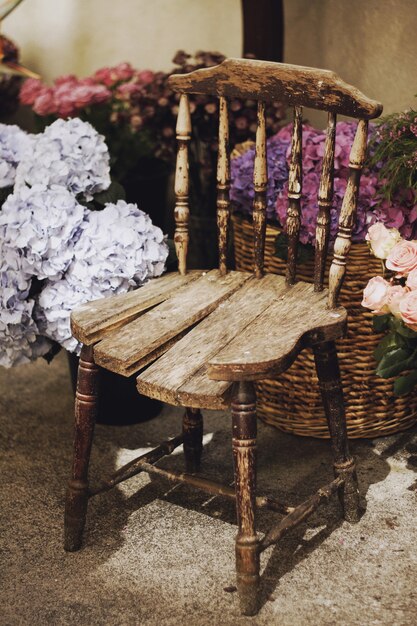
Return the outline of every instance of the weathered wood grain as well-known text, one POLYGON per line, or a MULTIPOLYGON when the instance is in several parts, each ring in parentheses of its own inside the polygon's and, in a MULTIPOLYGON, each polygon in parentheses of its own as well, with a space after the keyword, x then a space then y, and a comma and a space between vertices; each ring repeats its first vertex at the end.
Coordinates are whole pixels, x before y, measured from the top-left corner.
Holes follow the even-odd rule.
POLYGON ((206 371, 206 363, 235 337, 239 335, 249 324, 288 289, 282 278, 272 274, 268 274, 259 280, 250 279, 224 303, 201 322, 161 357, 138 376, 137 383, 139 392, 171 404, 203 408, 227 408, 230 403, 230 382, 209 380, 206 371))
POLYGON ((73 311, 71 315, 71 329, 73 336, 87 346, 95 343, 114 330, 128 323, 142 313, 168 298, 180 288, 202 276, 202 271, 193 270, 184 276, 177 273, 170 273, 149 281, 141 287, 131 292, 97 300, 92 301, 82 305, 73 311))
POLYGON ((364 120, 359 120, 356 133, 350 154, 349 169, 349 177, 342 205, 339 221, 339 227, 337 236, 334 247, 334 254, 329 273, 329 308, 333 308, 337 306, 337 301, 346 271, 346 264, 348 255, 351 245, 352 232, 356 216, 359 186, 362 169, 365 161, 367 142, 368 122, 364 120))
POLYGON ((267 170, 266 123, 265 114, 265 102, 258 101, 257 124, 255 148, 254 171, 254 189, 255 193, 253 207, 254 245, 254 272, 256 277, 260 279, 263 275, 264 257, 266 226, 266 206, 267 202, 266 193, 268 177, 267 170))
POLYGON ((339 338, 345 332, 347 311, 342 307, 330 311, 327 307, 327 290, 319 293, 314 292, 314 285, 298 282, 272 304, 214 357, 209 360, 207 372, 209 377, 218 380, 254 380, 276 376, 290 366, 299 352, 303 347, 323 341, 339 338))
POLYGON ((295 107, 294 111, 294 115, 289 172, 288 183, 288 206, 287 213, 286 228, 288 239, 288 254, 286 272, 286 277, 287 283, 291 285, 295 283, 296 277, 296 267, 299 236, 301 221, 302 170, 302 107, 295 107))
POLYGON ((185 331, 209 314, 222 302, 250 278, 250 273, 230 272, 225 276, 220 276, 219 270, 212 270, 191 283, 186 285, 177 291, 170 299, 165 301, 158 306, 146 312, 139 318, 134 320, 122 328, 115 331, 95 346, 94 355, 97 364, 117 373, 127 376, 140 369, 144 364, 149 363, 149 355, 159 356, 161 350, 165 350, 170 341, 174 341, 185 331))
POLYGON ((230 182, 230 166, 229 143, 229 130, 228 107, 227 100, 222 97, 219 100, 219 133, 218 137, 219 141, 218 148, 217 173, 217 216, 218 234, 219 266, 220 274, 223 275, 227 272, 227 253, 228 235, 230 216, 230 200, 229 196, 230 182))
POLYGON ((208 94, 232 98, 245 98, 272 101, 276 100, 286 102, 292 106, 301 106, 324 110, 357 118, 370 119, 380 116, 383 105, 367 97, 354 87, 346 83, 332 71, 294 65, 247 59, 227 59, 217 66, 199 70, 183 75, 176 74, 171 76, 168 81, 170 88, 181 93, 195 93, 208 94))
POLYGON ((180 98, 176 129, 178 144, 175 179, 175 192, 176 200, 174 216, 176 225, 174 237, 174 240, 178 262, 178 267, 180 274, 186 274, 186 263, 189 239, 188 227, 189 215, 189 144, 191 137, 191 120, 188 96, 183 94, 180 98))
POLYGON ((332 204, 333 194, 334 162, 335 146, 336 124, 336 115, 333 113, 329 113, 327 126, 325 146, 318 196, 318 203, 319 209, 316 228, 315 260, 314 273, 314 281, 315 291, 321 291, 323 288, 325 268, 329 242, 330 226, 330 212, 332 204))

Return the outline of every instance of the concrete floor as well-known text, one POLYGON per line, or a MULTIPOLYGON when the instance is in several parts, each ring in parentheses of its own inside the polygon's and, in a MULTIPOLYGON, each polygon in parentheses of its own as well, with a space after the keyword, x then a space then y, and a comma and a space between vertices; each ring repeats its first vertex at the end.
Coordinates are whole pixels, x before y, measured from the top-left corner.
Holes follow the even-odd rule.
MULTIPOLYGON (((241 618, 236 595, 223 589, 234 585, 234 561, 235 513, 231 503, 145 476, 137 477, 91 502, 84 546, 78 553, 66 554, 62 548, 62 521, 64 486, 70 466, 72 430, 72 399, 65 357, 61 354, 50 366, 42 361, 10 371, 0 370, 1 517, 0 624, 4 626, 53 624, 86 626, 183 625, 192 626, 249 624, 290 626, 317 625, 408 625, 417 623, 417 531, 415 522, 417 479, 417 428, 391 438, 353 442, 366 513, 355 527, 341 521, 335 500, 262 556, 262 608, 256 618, 241 618)), ((332 478, 329 448, 327 442, 291 437, 261 424, 259 430, 259 490, 296 504, 332 478)), ((180 413, 167 406, 161 417, 134 427, 97 426, 90 478, 96 479, 179 430, 180 413)), ((232 478, 228 415, 207 412, 204 471, 212 477, 230 483, 232 478)), ((182 467, 182 449, 162 463, 168 467, 182 467)), ((263 512, 259 517, 259 529, 264 532, 275 515, 263 512)))

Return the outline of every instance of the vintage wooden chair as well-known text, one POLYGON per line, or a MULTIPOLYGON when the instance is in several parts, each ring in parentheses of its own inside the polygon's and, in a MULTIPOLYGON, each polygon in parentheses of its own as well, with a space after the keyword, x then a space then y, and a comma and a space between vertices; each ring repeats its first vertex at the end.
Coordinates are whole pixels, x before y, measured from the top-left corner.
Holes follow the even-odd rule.
POLYGON ((230 59, 215 67, 169 78, 171 87, 181 93, 177 125, 178 151, 175 184, 175 242, 180 271, 151 281, 136 291, 83 305, 72 314, 73 335, 83 343, 79 369, 75 408, 74 464, 66 498, 65 529, 65 550, 80 549, 88 499, 143 471, 193 485, 207 492, 236 499, 238 530, 236 541, 237 585, 243 614, 252 615, 258 610, 259 554, 310 515, 325 500, 339 491, 345 519, 355 523, 359 518, 357 482, 354 461, 349 452, 343 398, 335 342, 346 330, 346 310, 336 305, 351 242, 361 172, 366 152, 368 119, 379 116, 383 106, 365 96, 330 71, 254 60, 230 59), (286 506, 273 499, 256 495, 256 402, 254 381, 279 376, 305 347, 312 347, 332 442, 335 479, 295 509, 286 506), (185 408, 181 434, 120 469, 96 488, 89 488, 87 475, 97 405, 99 366, 126 376, 138 371, 137 384, 139 392, 185 408), (220 112, 217 181, 218 194, 219 270, 186 272, 188 239, 188 149, 191 133, 188 93, 218 95, 220 112), (227 270, 226 259, 229 213, 228 101, 231 97, 258 100, 258 119, 254 176, 254 274, 227 270), (289 179, 288 258, 286 277, 263 273, 267 171, 265 119, 265 101, 282 100, 295 107, 289 179), (319 206, 314 284, 296 281, 296 262, 300 220, 302 184, 302 106, 328 111, 328 125, 318 199, 319 206), (235 489, 214 483, 198 475, 202 447, 203 420, 199 409, 223 409, 232 406, 232 442, 235 476, 235 489), (350 156, 350 170, 329 277, 329 290, 323 287, 329 232, 337 113, 360 119, 350 156), (286 515, 261 539, 255 531, 255 508, 265 507, 286 515), (169 471, 157 466, 156 462, 183 443, 187 473, 169 471))

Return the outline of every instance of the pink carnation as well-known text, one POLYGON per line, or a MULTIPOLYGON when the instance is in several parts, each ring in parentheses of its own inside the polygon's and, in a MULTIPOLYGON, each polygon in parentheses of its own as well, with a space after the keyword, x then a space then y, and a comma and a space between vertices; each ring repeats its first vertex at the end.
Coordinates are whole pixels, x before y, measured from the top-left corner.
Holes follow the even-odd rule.
POLYGON ((34 102, 33 107, 34 112, 41 116, 45 116, 56 112, 56 108, 52 89, 44 88, 36 98, 34 102))
POLYGON ((154 80, 155 76, 155 73, 150 70, 144 70, 136 73, 137 78, 142 84, 146 85, 150 83, 154 80))
POLYGON ((36 99, 41 93, 45 88, 41 81, 37 79, 32 79, 30 78, 25 80, 21 88, 20 93, 20 102, 25 105, 33 105, 36 99))

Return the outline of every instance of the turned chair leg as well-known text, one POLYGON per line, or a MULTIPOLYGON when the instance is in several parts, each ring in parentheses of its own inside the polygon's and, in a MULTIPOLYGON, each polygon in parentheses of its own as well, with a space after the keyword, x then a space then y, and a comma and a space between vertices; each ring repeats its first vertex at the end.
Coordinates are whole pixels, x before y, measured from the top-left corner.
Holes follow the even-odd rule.
POLYGON ((67 551, 77 551, 81 546, 87 511, 88 499, 88 468, 97 410, 99 368, 95 365, 93 357, 93 346, 82 346, 79 364, 75 405, 75 421, 73 465, 71 478, 68 482, 65 507, 65 524, 64 547, 67 551))
POLYGON ((232 401, 232 444, 234 463, 238 533, 236 539, 236 563, 237 585, 241 610, 244 615, 255 615, 258 609, 259 577, 260 560, 259 555, 259 544, 255 528, 256 468, 256 436, 257 432, 256 415, 256 395, 253 383, 249 382, 240 382, 235 385, 234 395, 232 401))
POLYGON ((201 458, 203 447, 202 438, 203 440, 203 418, 199 409, 187 408, 183 417, 182 429, 183 433, 183 445, 186 467, 186 471, 191 473, 198 472, 200 465, 201 458))
POLYGON ((344 483, 339 491, 345 519, 353 524, 360 519, 359 495, 355 464, 354 460, 349 451, 344 402, 339 365, 335 342, 331 341, 314 345, 314 354, 317 374, 332 443, 332 448, 334 459, 334 467, 335 475, 343 478, 344 483))

